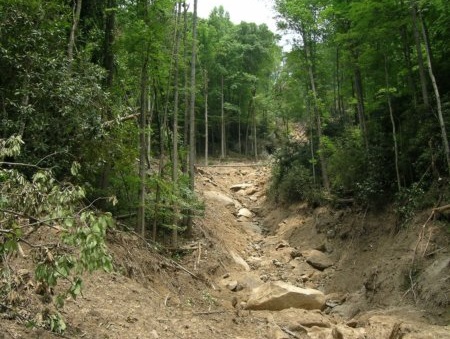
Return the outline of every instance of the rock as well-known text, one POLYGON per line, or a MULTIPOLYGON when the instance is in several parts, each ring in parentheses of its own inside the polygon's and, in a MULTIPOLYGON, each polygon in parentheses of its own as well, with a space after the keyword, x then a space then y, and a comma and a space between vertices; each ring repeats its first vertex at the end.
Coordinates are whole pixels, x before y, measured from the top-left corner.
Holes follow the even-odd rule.
POLYGON ((230 190, 234 192, 241 191, 239 190, 250 188, 248 187, 252 187, 252 184, 248 184, 242 183, 241 184, 237 184, 230 187, 230 190))
POLYGON ((228 196, 220 192, 216 191, 205 191, 204 194, 205 197, 209 199, 214 200, 218 202, 223 204, 225 206, 236 206, 237 204, 237 202, 235 200, 228 196))
POLYGON ((309 311, 301 309, 289 308, 276 313, 273 313, 273 317, 275 322, 291 329, 296 329, 302 327, 309 328, 315 326, 326 328, 331 328, 332 326, 329 319, 320 312, 318 311, 309 311))
POLYGON ((323 309, 325 305, 325 295, 321 292, 317 290, 300 288, 281 281, 277 281, 264 284, 254 289, 247 303, 246 309, 253 310, 269 310, 273 311, 286 309, 292 307, 310 310, 317 309, 323 309))
POLYGON ((246 208, 241 208, 238 212, 238 217, 244 216, 244 217, 248 218, 252 218, 253 215, 251 211, 246 208))
POLYGON ((300 251, 296 249, 292 249, 292 251, 290 253, 291 258, 294 259, 298 257, 301 257, 302 255, 300 251))
POLYGON ((261 267, 262 259, 263 258, 253 256, 249 256, 246 261, 250 265, 252 269, 257 269, 261 267))
POLYGON ((228 282, 226 286, 230 291, 236 291, 238 284, 239 283, 235 280, 228 282))
POLYGON ((310 250, 302 253, 302 255, 306 258, 306 262, 316 269, 323 270, 333 265, 333 262, 323 253, 317 250, 310 250))
POLYGON ((251 187, 250 187, 246 189, 245 188, 245 192, 244 190, 246 196, 250 196, 256 193, 257 191, 257 189, 253 186, 251 187))
POLYGON ((240 265, 241 266, 246 270, 244 271, 249 271, 251 270, 250 267, 244 259, 238 254, 233 251, 230 251, 230 253, 232 257, 236 264, 240 265))
POLYGON ((282 240, 281 242, 276 245, 275 250, 278 250, 282 248, 290 247, 289 243, 285 240, 282 240))

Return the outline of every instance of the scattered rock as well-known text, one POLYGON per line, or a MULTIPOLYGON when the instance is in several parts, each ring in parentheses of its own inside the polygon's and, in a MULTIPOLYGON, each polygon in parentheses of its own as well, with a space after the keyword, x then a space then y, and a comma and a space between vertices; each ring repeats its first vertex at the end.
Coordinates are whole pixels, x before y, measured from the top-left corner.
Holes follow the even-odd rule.
POLYGON ((244 193, 245 195, 250 196, 256 193, 257 191, 257 189, 253 186, 248 188, 244 191, 244 193))
POLYGON ((275 250, 278 250, 282 248, 290 247, 289 243, 285 240, 282 240, 281 242, 276 245, 275 250))
POLYGON ((236 291, 238 284, 239 283, 235 280, 228 282, 226 286, 230 291, 236 291))
POLYGON ((252 269, 256 269, 260 267, 261 267, 262 259, 259 257, 252 256, 248 258, 246 260, 252 269))
POLYGON ((275 259, 273 259, 272 262, 275 266, 279 268, 283 267, 283 264, 279 261, 275 259))
POLYGON ((291 258, 294 259, 298 257, 301 257, 302 255, 300 251, 296 249, 292 249, 292 251, 290 253, 291 258))
POLYGON ((247 303, 247 309, 252 310, 281 310, 292 307, 310 310, 315 309, 323 309, 325 305, 325 295, 321 292, 317 290, 300 288, 280 281, 263 284, 259 287, 254 289, 247 303))
POLYGON ((248 222, 250 219, 248 217, 244 216, 239 216, 237 220, 237 221, 242 223, 244 222, 248 222))
POLYGON ((239 255, 233 251, 230 251, 230 253, 232 257, 236 264, 237 264, 243 267, 246 271, 250 271, 251 270, 250 267, 244 259, 239 255))
POLYGON ((230 190, 234 192, 241 191, 239 190, 246 189, 252 186, 252 184, 240 183, 242 184, 237 184, 230 187, 230 190))
POLYGON ((288 328, 292 331, 306 333, 307 329, 316 326, 322 328, 330 328, 333 326, 328 318, 323 315, 320 311, 309 311, 300 309, 290 308, 273 313, 273 318, 276 323, 282 327, 288 328))
POLYGON ((253 214, 252 213, 249 209, 245 208, 241 208, 238 212, 238 217, 244 216, 244 217, 248 218, 252 218, 253 214))
POLYGON ((302 252, 302 255, 306 258, 306 262, 316 269, 323 270, 333 265, 333 262, 323 253, 317 250, 310 250, 308 251, 302 252))

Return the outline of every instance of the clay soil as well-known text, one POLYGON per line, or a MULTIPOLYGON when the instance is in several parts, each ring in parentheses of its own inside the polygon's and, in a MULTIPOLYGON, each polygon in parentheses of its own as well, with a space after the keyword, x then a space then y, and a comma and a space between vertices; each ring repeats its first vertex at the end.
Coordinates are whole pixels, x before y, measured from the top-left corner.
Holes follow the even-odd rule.
POLYGON ((303 203, 287 206, 276 206, 265 196, 271 169, 267 164, 235 163, 220 166, 198 167, 196 190, 205 203, 205 215, 195 220, 193 238, 184 242, 180 250, 161 252, 138 236, 117 228, 108 233, 108 247, 114 259, 115 272, 111 273, 95 273, 84 278, 83 294, 75 300, 67 300, 61 313, 67 324, 66 333, 58 335, 38 327, 26 328, 24 319, 34 318, 37 324, 51 309, 38 294, 31 275, 32 265, 25 247, 25 257, 11 258, 11 267, 16 277, 18 292, 16 304, 21 316, 12 317, 8 309, 3 308, 0 320, 0 338, 196 338, 200 339, 223 338, 257 339, 262 338, 384 338, 388 339, 411 338, 450 338, 450 260, 448 226, 444 221, 435 220, 425 223, 431 211, 423 211, 409 226, 399 228, 392 213, 386 211, 374 213, 349 205, 338 208, 322 207, 314 209, 303 203), (327 301, 325 309, 309 311, 298 309, 251 311, 244 309, 253 288, 271 281, 283 281, 296 286, 317 289, 326 294, 327 301), (316 269, 306 260, 313 249, 325 255, 331 266, 324 269, 316 269))

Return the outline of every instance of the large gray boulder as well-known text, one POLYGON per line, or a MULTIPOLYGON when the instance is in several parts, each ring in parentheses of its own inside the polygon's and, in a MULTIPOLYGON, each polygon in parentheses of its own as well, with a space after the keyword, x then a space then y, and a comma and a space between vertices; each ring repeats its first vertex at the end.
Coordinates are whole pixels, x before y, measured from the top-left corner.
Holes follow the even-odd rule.
POLYGON ((323 309, 325 305, 325 295, 320 291, 313 289, 306 289, 297 287, 281 281, 265 283, 255 289, 254 288, 245 308, 251 310, 265 310, 276 311, 291 308, 299 308, 308 310, 319 309, 323 309))
POLYGON ((235 200, 228 196, 220 192, 216 191, 205 191, 204 194, 205 198, 218 202, 228 207, 239 207, 239 203, 235 200))

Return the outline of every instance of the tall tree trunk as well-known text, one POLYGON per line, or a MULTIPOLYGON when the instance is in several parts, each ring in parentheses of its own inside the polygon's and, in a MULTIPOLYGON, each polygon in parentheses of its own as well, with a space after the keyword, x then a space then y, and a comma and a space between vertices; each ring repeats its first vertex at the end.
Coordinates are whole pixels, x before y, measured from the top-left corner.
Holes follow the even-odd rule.
MULTIPOLYGON (((113 86, 114 76, 114 54, 113 47, 115 35, 115 24, 116 0, 108 0, 107 5, 105 17, 105 26, 103 44, 103 58, 102 63, 107 72, 107 75, 105 81, 105 87, 107 91, 111 91, 113 86)), ((99 179, 99 188, 106 193, 110 185, 110 176, 112 167, 113 159, 107 158, 102 165, 101 175, 99 179)), ((114 118, 111 107, 109 105, 106 110, 106 119, 111 122, 114 118)), ((106 209, 107 201, 103 200, 99 203, 99 208, 106 209)))
MULTIPOLYGON (((184 22, 183 45, 183 59, 185 64, 184 71, 184 118, 183 141, 183 145, 187 154, 189 142, 189 96, 190 90, 189 85, 188 66, 187 68, 188 60, 187 53, 188 49, 187 40, 188 25, 188 21, 187 14, 189 5, 187 5, 186 0, 184 0, 183 3, 184 10, 183 14, 184 22)), ((182 167, 183 173, 187 174, 189 165, 189 157, 190 156, 186 155, 182 162, 182 167)))
POLYGON ((314 140, 314 118, 312 113, 311 112, 311 107, 309 100, 308 101, 308 109, 310 113, 310 143, 311 161, 313 178, 313 182, 315 185, 317 181, 316 176, 317 178, 316 171, 316 161, 315 157, 314 140))
POLYGON ((393 111, 391 100, 389 80, 389 76, 387 62, 387 57, 385 54, 384 59, 385 80, 386 86, 386 94, 389 110, 390 117, 392 128, 393 140, 394 144, 395 164, 396 173, 397 181, 397 186, 399 192, 401 189, 401 183, 399 167, 399 162, 398 149, 396 132, 396 128, 393 111))
POLYGON ((206 69, 205 68, 204 75, 204 88, 205 108, 204 114, 205 124, 205 166, 208 166, 208 127, 209 129, 208 122, 208 73, 206 69))
MULTIPOLYGON (((181 1, 179 1, 177 5, 176 34, 175 40, 174 63, 174 105, 173 118, 172 145, 173 149, 172 160, 172 174, 173 194, 177 197, 179 193, 178 186, 178 117, 179 95, 179 56, 180 34, 179 24, 181 17, 181 1)), ((172 233, 172 245, 175 249, 178 245, 178 223, 179 207, 176 199, 173 203, 173 215, 172 224, 173 228, 172 233)))
POLYGON ((253 143, 255 160, 257 160, 258 154, 257 146, 258 146, 257 142, 257 138, 256 117, 256 111, 255 102, 256 90, 255 88, 252 92, 252 117, 252 126, 253 132, 252 130, 253 138, 253 143))
POLYGON ((431 50, 423 21, 423 17, 419 11, 419 16, 421 24, 422 30, 423 39, 425 47, 426 57, 428 69, 429 74, 434 91, 440 128, 441 130, 442 141, 445 153, 445 158, 446 158, 448 174, 450 175, 450 149, 447 134, 445 123, 443 116, 442 107, 439 90, 433 70, 432 66, 431 55, 431 50))
POLYGON ((311 90, 313 95, 313 109, 315 116, 317 131, 318 139, 319 159, 321 167, 322 178, 323 186, 328 193, 330 190, 330 184, 328 175, 327 164, 326 159, 322 151, 322 128, 320 108, 319 105, 314 73, 313 68, 313 63, 311 51, 311 47, 305 38, 305 34, 303 34, 304 39, 305 43, 305 48, 306 62, 308 66, 308 70, 310 81, 311 90))
MULTIPOLYGON (((146 50, 143 59, 141 73, 140 96, 140 106, 139 129, 139 179, 140 177, 139 185, 138 200, 137 223, 137 232, 140 232, 141 236, 145 239, 146 231, 145 215, 146 183, 147 172, 146 167, 146 162, 149 163, 148 154, 148 149, 149 145, 146 139, 147 135, 146 131, 147 127, 148 103, 148 96, 149 76, 148 72, 149 52, 149 46, 146 46, 146 50)), ((140 0, 138 4, 140 7, 140 14, 147 26, 148 24, 148 2, 145 0, 140 0)))
POLYGON ((73 54, 74 54, 75 42, 75 38, 80 18, 82 4, 82 0, 76 0, 76 3, 74 3, 73 14, 73 20, 71 29, 70 34, 68 46, 68 55, 69 69, 71 68, 74 57, 73 54))
POLYGON ((146 166, 147 154, 146 131, 146 124, 148 105, 148 69, 147 65, 148 61, 147 55, 141 71, 140 100, 139 134, 139 175, 140 182, 139 183, 139 190, 137 220, 137 232, 140 232, 141 236, 145 237, 146 230, 145 217, 146 180, 146 166))
MULTIPOLYGON (((196 157, 195 128, 195 109, 196 87, 196 73, 197 37, 197 0, 194 0, 193 19, 192 33, 193 39, 191 62, 190 105, 189 128, 189 178, 190 188, 193 193, 195 190, 195 161, 196 157)), ((188 237, 192 236, 193 215, 192 217, 192 213, 189 218, 186 232, 188 237)))
MULTIPOLYGON (((107 0, 107 8, 105 22, 105 33, 103 51, 103 65, 107 71, 106 83, 106 87, 111 90, 114 78, 114 53, 113 48, 115 36, 115 16, 117 5, 115 0, 107 0)), ((113 119, 112 115, 108 117, 109 120, 113 119)))
POLYGON ((242 154, 242 150, 241 133, 241 111, 239 107, 238 116, 238 144, 239 154, 242 154))
POLYGON ((419 70, 421 89, 423 102, 426 108, 430 107, 429 97, 427 89, 426 73, 423 58, 422 50, 422 46, 420 37, 419 26, 417 15, 418 10, 416 1, 413 1, 411 7, 411 12, 413 28, 414 37, 417 55, 417 59, 419 70))
POLYGON ((226 146, 225 137, 226 139, 225 132, 225 123, 224 104, 224 83, 223 74, 221 77, 221 159, 225 158, 226 149, 225 151, 226 146))

